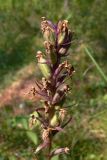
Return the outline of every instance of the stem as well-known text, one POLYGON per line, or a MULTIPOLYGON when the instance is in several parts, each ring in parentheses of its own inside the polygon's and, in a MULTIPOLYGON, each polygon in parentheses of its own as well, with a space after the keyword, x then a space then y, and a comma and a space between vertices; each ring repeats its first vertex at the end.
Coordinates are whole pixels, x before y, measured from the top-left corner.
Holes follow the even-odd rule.
POLYGON ((50 151, 51 153, 52 143, 52 138, 50 138, 50 141, 48 149, 48 160, 51 160, 50 151))

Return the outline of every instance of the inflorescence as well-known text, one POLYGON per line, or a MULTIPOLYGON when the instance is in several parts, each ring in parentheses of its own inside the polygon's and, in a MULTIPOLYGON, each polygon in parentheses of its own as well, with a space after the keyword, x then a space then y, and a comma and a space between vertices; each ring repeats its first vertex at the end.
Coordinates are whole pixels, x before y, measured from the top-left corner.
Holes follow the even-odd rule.
POLYGON ((66 97, 67 93, 71 90, 70 89, 69 85, 65 83, 67 79, 72 77, 74 70, 73 66, 70 65, 67 60, 63 61, 64 57, 66 58, 69 54, 68 55, 68 50, 71 46, 73 33, 69 30, 68 26, 68 22, 67 20, 59 21, 56 25, 51 22, 44 17, 42 19, 41 25, 41 29, 43 34, 44 40, 44 46, 45 50, 44 52, 38 51, 36 55, 39 67, 43 76, 43 77, 40 81, 36 80, 36 85, 33 89, 33 94, 34 96, 38 95, 40 98, 42 102, 42 107, 36 108, 35 110, 35 114, 32 114, 30 118, 30 127, 36 123, 40 123, 41 128, 42 132, 42 138, 43 142, 37 148, 35 152, 36 153, 37 153, 41 150, 46 149, 46 151, 48 147, 48 151, 47 156, 50 160, 53 156, 58 155, 64 153, 68 153, 69 149, 68 147, 62 148, 60 148, 52 150, 52 142, 53 138, 57 133, 62 131, 63 132, 65 126, 70 122, 71 122, 72 118, 69 114, 68 116, 67 107, 62 106, 64 104, 66 97))

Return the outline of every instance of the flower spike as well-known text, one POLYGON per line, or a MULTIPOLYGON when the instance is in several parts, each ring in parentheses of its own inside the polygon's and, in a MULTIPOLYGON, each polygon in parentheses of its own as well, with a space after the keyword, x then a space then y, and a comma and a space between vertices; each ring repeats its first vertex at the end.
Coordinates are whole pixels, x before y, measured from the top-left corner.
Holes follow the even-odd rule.
POLYGON ((44 44, 44 52, 38 51, 36 55, 37 60, 39 68, 42 74, 42 77, 40 81, 35 81, 36 86, 32 89, 32 90, 34 97, 37 95, 40 97, 42 103, 40 107, 35 109, 35 113, 33 113, 29 120, 31 128, 37 123, 40 127, 42 132, 41 133, 41 137, 43 142, 38 146, 35 152, 35 154, 42 150, 43 150, 49 153, 45 154, 47 155, 47 160, 51 160, 52 157, 56 155, 63 154, 67 154, 69 150, 67 147, 52 150, 52 141, 54 137, 58 132, 63 131, 64 134, 65 126, 67 125, 71 122, 72 118, 72 116, 67 116, 69 115, 67 109, 67 107, 63 107, 63 105, 67 97, 67 94, 70 90, 70 88, 66 81, 68 78, 72 77, 74 71, 74 67, 70 65, 68 61, 67 60, 63 61, 62 57, 67 57, 68 53, 68 49, 70 48, 72 42, 72 38, 73 34, 71 30, 69 30, 68 21, 66 20, 60 20, 57 24, 53 24, 50 20, 48 20, 44 17, 42 17, 41 25, 41 29, 44 39, 43 46, 44 44))

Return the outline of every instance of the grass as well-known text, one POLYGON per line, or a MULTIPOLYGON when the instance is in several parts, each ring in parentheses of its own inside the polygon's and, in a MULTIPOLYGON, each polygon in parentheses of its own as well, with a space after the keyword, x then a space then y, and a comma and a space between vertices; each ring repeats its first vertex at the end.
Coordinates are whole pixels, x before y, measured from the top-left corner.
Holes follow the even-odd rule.
POLYGON ((96 61, 87 47, 85 45, 84 49, 86 53, 90 58, 96 67, 101 76, 106 83, 107 83, 107 78, 103 71, 99 65, 96 61))

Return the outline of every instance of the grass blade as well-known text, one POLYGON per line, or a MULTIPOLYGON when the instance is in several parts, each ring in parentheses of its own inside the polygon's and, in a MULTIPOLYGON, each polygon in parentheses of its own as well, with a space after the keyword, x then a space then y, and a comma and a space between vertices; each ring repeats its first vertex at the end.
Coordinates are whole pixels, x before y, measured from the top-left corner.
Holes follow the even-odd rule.
POLYGON ((101 68, 94 58, 89 50, 85 45, 84 47, 85 53, 88 55, 96 67, 104 81, 107 83, 107 76, 106 76, 101 68))

